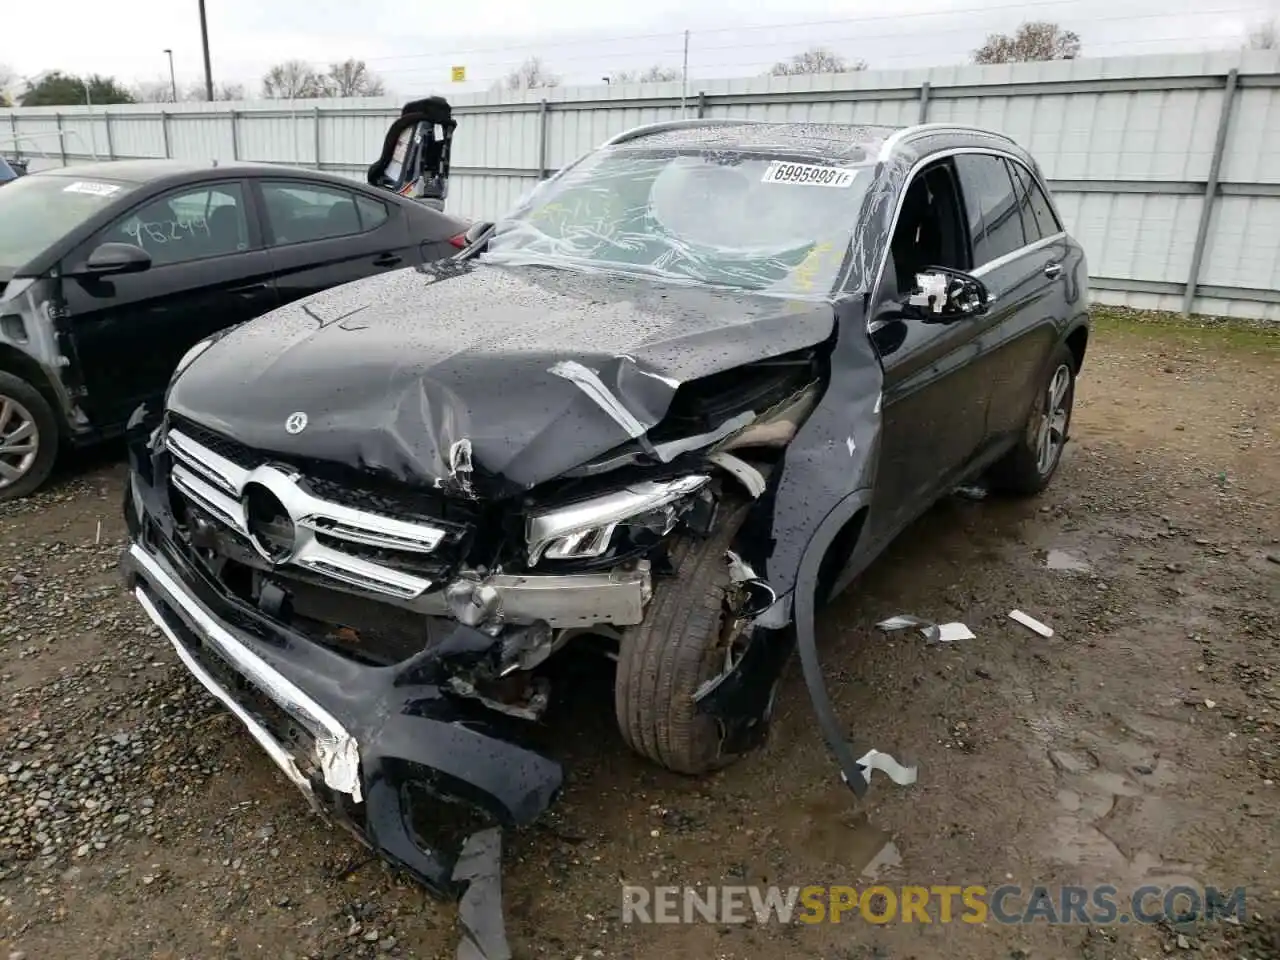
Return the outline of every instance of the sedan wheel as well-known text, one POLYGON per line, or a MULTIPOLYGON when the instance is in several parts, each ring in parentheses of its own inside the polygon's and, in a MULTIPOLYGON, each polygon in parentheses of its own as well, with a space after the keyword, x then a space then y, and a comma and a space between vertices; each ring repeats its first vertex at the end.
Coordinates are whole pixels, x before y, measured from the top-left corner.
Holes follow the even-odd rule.
POLYGON ((31 411, 17 399, 0 394, 0 497, 7 488, 13 487, 30 474, 38 459, 41 435, 37 422, 31 411))
POLYGON ((51 406, 42 394, 28 382, 10 373, 0 371, 0 502, 25 497, 41 486, 52 471, 60 446, 58 424, 51 406))

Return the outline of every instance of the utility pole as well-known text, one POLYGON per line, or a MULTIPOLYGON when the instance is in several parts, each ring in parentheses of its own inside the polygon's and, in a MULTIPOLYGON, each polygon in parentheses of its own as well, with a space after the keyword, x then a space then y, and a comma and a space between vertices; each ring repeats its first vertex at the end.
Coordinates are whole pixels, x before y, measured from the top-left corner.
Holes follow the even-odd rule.
POLYGON ((685 117, 686 113, 686 103, 688 91, 688 65, 690 32, 687 29, 684 34, 682 77, 681 110, 681 118, 685 117))
POLYGON ((212 75, 205 7, 205 0, 198 0, 203 56, 207 101, 214 102, 214 91, 212 75))
POLYGON ((168 55, 171 79, 171 84, 172 102, 178 103, 178 95, 176 85, 176 75, 174 69, 173 49, 167 48, 163 52, 168 55))

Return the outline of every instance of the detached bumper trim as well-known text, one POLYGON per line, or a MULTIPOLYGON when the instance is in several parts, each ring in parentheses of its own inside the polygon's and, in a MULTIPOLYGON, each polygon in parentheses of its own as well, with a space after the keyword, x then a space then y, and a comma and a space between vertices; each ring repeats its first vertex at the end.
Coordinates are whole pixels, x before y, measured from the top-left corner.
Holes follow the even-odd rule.
MULTIPOLYGON (((130 547, 129 556, 148 585, 161 594, 161 599, 176 609, 212 651, 308 730, 315 739, 316 761, 328 788, 350 795, 355 803, 362 802, 359 745, 353 736, 324 708, 225 629, 146 549, 136 542, 130 547)), ((136 592, 145 610, 175 646, 185 666, 246 725, 253 736, 293 782, 302 784, 311 796, 310 784, 298 769, 293 757, 206 672, 183 646, 144 587, 136 592)))
POLYGON ((315 808, 320 809, 310 782, 299 770, 292 755, 272 736, 264 726, 237 702, 187 650, 150 597, 146 588, 140 586, 135 589, 135 597, 151 619, 170 641, 180 659, 193 676, 233 714, 237 717, 270 758, 292 783, 301 789, 315 808))

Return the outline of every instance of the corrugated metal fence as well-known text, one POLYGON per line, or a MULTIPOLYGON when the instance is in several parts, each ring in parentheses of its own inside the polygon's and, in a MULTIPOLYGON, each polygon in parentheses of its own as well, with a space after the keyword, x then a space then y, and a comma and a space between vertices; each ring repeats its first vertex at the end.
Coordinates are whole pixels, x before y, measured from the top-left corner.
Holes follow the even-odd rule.
MULTIPOLYGON (((686 91, 680 83, 559 88, 525 94, 479 94, 454 98, 458 123, 449 209, 474 218, 495 218, 532 184, 623 128, 684 115, 891 124, 944 121, 981 125, 1009 134, 1030 150, 1041 162, 1070 229, 1087 249, 1096 300, 1149 308, 1280 319, 1280 52, 1262 51, 900 71, 872 71, 851 75, 691 81, 686 91)), ((264 161, 323 169, 358 178, 380 149, 387 125, 398 114, 399 100, 377 99, 0 110, 0 151, 35 157, 31 169, 92 159, 160 157, 264 161)))

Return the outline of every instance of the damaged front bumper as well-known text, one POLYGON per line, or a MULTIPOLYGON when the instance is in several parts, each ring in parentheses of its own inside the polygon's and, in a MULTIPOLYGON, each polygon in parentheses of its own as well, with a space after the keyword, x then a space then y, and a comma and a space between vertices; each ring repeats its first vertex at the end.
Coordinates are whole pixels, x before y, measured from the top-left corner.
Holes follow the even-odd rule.
POLYGON ((466 881, 455 873, 457 855, 448 842, 431 843, 424 839, 424 823, 448 833, 454 821, 442 822, 441 811, 456 810, 460 841, 486 826, 517 826, 533 821, 554 801, 564 779, 561 765, 520 744, 487 710, 442 692, 436 665, 451 650, 492 639, 464 625, 431 650, 393 666, 371 666, 351 660, 289 629, 226 591, 180 551, 164 532, 166 509, 157 494, 136 473, 131 477, 134 538, 124 558, 125 575, 139 602, 193 675, 239 719, 265 752, 316 808, 347 828, 382 857, 407 870, 438 896, 455 897, 465 893, 466 881))

